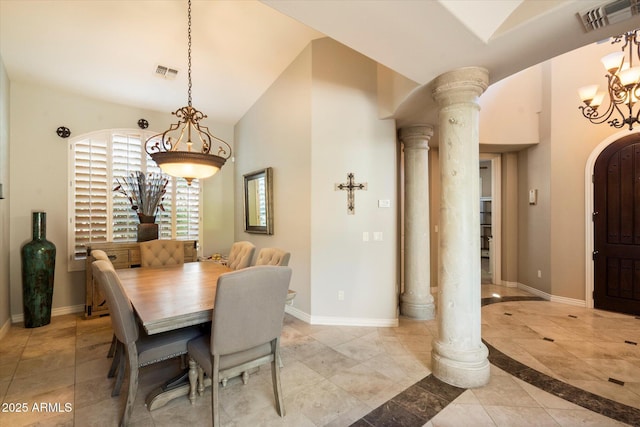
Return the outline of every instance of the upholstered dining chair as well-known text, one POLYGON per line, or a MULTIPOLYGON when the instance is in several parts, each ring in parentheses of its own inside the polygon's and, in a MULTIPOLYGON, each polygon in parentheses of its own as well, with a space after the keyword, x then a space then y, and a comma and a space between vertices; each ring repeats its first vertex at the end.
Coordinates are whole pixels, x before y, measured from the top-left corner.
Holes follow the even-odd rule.
POLYGON ((234 242, 230 250, 227 263, 228 267, 234 270, 238 270, 246 268, 250 266, 254 255, 255 250, 255 246, 251 242, 245 241, 234 242))
POLYGON ((145 366, 186 354, 188 342, 202 334, 197 327, 180 329, 159 334, 149 335, 141 333, 136 322, 132 306, 125 293, 119 278, 112 265, 102 260, 92 262, 93 273, 103 290, 109 306, 112 324, 116 337, 124 348, 124 356, 118 370, 116 385, 121 386, 126 364, 128 365, 129 377, 126 403, 121 416, 120 426, 128 426, 137 392, 139 368, 145 366))
POLYGON ((140 242, 141 267, 156 267, 170 265, 175 265, 184 264, 184 243, 177 240, 157 239, 149 241, 140 242))
POLYGON ((213 426, 218 427, 220 423, 219 410, 219 384, 222 379, 234 377, 255 367, 270 363, 277 412, 282 417, 285 413, 280 378, 280 368, 276 361, 279 355, 279 345, 284 315, 284 307, 291 277, 291 268, 274 266, 254 266, 242 270, 223 274, 218 279, 213 313, 212 330, 210 336, 204 335, 188 342, 189 358, 190 399, 193 404, 196 397, 196 386, 198 394, 202 394, 204 387, 203 375, 205 372, 212 382, 212 410, 213 426))
MULTIPOLYGON (((90 255, 96 260, 108 261, 111 265, 112 263, 105 251, 99 250, 91 250, 90 255)), ((118 348, 117 341, 115 334, 113 334, 112 341, 111 345, 108 351, 107 358, 113 358, 118 348)), ((114 358, 108 374, 109 379, 114 376, 116 371, 117 365, 117 358, 114 358)))
POLYGON ((288 266, 290 258, 290 253, 278 248, 262 248, 258 253, 255 265, 267 265, 288 266))

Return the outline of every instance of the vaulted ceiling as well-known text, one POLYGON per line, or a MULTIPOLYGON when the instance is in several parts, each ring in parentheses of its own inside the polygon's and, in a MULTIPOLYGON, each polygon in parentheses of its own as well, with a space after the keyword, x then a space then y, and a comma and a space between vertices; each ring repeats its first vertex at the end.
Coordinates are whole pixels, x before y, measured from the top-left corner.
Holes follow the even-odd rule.
MULTIPOLYGON (((235 124, 277 77, 314 38, 329 36, 423 86, 443 72, 465 66, 481 66, 490 70, 491 81, 496 81, 537 63, 576 48, 640 26, 640 16, 591 32, 586 32, 576 13, 603 2, 590 0, 439 0, 274 0, 256 1, 192 0, 192 53, 193 105, 220 123, 235 124)), ((187 104, 187 0, 0 0, 0 53, 11 81, 22 81, 45 85, 97 98, 143 108, 169 112, 187 104), (176 79, 168 79, 155 75, 158 64, 178 70, 176 79)))

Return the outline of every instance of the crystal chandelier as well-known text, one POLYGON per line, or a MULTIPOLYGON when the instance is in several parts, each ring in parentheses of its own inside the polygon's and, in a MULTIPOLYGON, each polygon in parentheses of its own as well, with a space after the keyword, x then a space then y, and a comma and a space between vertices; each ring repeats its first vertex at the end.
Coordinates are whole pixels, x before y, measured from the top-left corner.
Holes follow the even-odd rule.
POLYGON ((178 118, 178 122, 171 125, 167 130, 148 139, 145 146, 146 151, 165 174, 185 178, 190 186, 192 179, 202 179, 214 175, 224 164, 231 155, 231 148, 228 143, 212 134, 207 127, 199 122, 208 116, 192 107, 191 52, 191 0, 188 0, 188 105, 180 108, 171 114, 178 118))
POLYGON ((583 115, 594 124, 609 123, 611 127, 622 128, 627 124, 632 131, 634 123, 640 123, 640 110, 633 111, 640 94, 640 42, 637 37, 639 29, 615 37, 611 43, 615 44, 625 41, 620 51, 614 52, 605 56, 601 60, 607 72, 607 91, 598 91, 598 85, 585 86, 579 89, 579 95, 585 105, 579 107, 583 115), (609 98, 609 106, 604 110, 598 110, 607 94, 609 98), (626 48, 627 50, 628 57, 624 57, 626 48))

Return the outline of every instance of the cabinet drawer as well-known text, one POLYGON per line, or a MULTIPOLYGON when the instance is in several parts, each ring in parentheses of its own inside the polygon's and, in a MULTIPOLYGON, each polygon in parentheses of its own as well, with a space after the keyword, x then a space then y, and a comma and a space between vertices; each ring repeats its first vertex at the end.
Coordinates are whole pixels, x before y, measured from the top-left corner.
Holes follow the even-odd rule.
POLYGON ((141 264, 141 257, 139 248, 135 248, 134 250, 133 248, 129 250, 130 264, 132 266, 140 266, 141 264))
POLYGON ((122 268, 129 268, 129 250, 124 249, 122 250, 109 250, 105 251, 107 254, 113 265, 115 269, 122 268))

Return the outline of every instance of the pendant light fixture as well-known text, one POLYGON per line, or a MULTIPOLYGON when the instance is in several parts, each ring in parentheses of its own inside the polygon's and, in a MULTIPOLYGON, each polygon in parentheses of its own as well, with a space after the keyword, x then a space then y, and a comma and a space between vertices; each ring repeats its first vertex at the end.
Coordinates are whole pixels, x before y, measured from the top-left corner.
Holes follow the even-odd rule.
POLYGON ((640 93, 640 40, 638 40, 638 29, 613 38, 612 44, 624 42, 621 51, 611 53, 601 59, 607 72, 607 87, 606 92, 598 92, 598 85, 585 86, 579 89, 579 96, 585 105, 579 107, 582 112, 583 116, 595 124, 608 123, 615 128, 621 128, 627 125, 632 131, 634 123, 640 123, 640 110, 637 103, 640 93), (605 111, 597 111, 608 94, 609 104, 605 111), (628 47, 628 57, 625 57, 625 51, 628 47))
POLYGON ((172 113, 178 118, 178 122, 171 125, 169 129, 148 139, 145 146, 146 151, 161 169, 165 173, 172 176, 185 178, 190 186, 192 179, 202 179, 214 175, 224 164, 231 155, 231 148, 228 143, 212 134, 207 127, 199 122, 208 116, 192 107, 191 51, 191 0, 188 0, 188 105, 179 109, 172 113))

